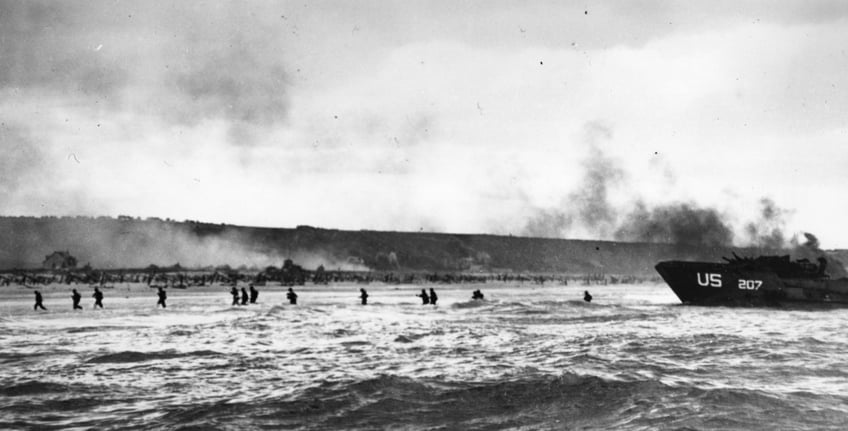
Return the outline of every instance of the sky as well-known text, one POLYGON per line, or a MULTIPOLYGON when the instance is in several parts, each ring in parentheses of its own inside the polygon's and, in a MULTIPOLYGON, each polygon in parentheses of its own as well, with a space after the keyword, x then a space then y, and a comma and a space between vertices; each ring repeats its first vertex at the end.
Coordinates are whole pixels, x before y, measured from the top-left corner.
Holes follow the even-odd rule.
POLYGON ((506 234, 593 239, 620 238, 626 223, 683 208, 698 216, 715 215, 731 228, 732 242, 741 245, 778 228, 789 237, 812 231, 826 248, 848 248, 848 229, 844 229, 848 175, 848 3, 837 1, 735 1, 471 1, 309 1, 305 2, 147 1, 0 2, 0 215, 124 215, 262 226, 506 234))

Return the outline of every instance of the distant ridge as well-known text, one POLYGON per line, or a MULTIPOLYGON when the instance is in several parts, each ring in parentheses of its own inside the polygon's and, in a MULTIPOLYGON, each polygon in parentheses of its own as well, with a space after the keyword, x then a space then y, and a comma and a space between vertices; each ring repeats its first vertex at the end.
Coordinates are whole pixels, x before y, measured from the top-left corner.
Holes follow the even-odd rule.
POLYGON ((530 273, 656 275, 653 268, 658 261, 671 259, 719 261, 733 252, 742 255, 762 254, 766 250, 722 247, 705 248, 685 245, 540 238, 475 234, 373 231, 368 230, 350 231, 299 226, 295 228, 267 228, 119 216, 120 217, 0 217, 0 269, 23 268, 40 268, 46 256, 57 250, 68 250, 82 265, 87 263, 96 268, 142 268, 152 264, 160 266, 179 264, 184 268, 223 265, 254 267, 280 266, 287 257, 309 269, 324 265, 327 269, 372 270, 407 272, 526 272, 530 273))

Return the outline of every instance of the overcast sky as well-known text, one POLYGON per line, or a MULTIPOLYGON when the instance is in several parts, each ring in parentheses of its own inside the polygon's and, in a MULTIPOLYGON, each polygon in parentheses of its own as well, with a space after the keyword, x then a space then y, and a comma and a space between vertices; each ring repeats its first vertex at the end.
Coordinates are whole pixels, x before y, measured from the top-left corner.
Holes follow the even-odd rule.
MULTIPOLYGON (((744 242, 743 225, 758 218, 763 197, 777 204, 787 233, 816 232, 824 247, 848 247, 848 196, 848 3, 839 1, 565 2, 488 1, 178 2, 49 2, 0 0, 0 211, 7 215, 131 215, 281 227, 304 224, 329 228, 524 234, 539 214, 567 213, 586 199, 587 178, 603 182, 587 199, 603 199, 618 220, 639 203, 648 208, 679 203, 715 208, 737 231, 736 243, 744 242)), ((578 238, 606 238, 611 234, 578 221, 553 234, 578 238)))

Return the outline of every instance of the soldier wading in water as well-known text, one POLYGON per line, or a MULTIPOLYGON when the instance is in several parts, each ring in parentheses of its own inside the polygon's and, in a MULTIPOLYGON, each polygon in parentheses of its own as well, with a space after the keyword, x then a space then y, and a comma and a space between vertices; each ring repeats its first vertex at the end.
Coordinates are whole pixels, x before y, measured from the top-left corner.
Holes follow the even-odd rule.
POLYGON ((233 286, 230 292, 233 298, 232 306, 233 305, 239 305, 239 292, 235 285, 233 286))
POLYGON ((430 303, 430 300, 428 295, 427 294, 425 289, 422 289, 420 294, 415 296, 417 296, 421 298, 422 300, 422 305, 426 305, 430 303))
POLYGON ((103 294, 96 286, 94 292, 92 296, 94 297, 95 301, 94 308, 100 307, 102 310, 103 306, 102 302, 103 296, 103 294))
POLYGON ((257 300, 259 293, 255 288, 253 284, 250 284, 249 288, 250 292, 250 301, 248 301, 252 304, 255 304, 257 300))
POLYGON ((35 297, 35 301, 34 310, 36 310, 39 308, 46 311, 46 309, 43 305, 42 300, 43 302, 42 294, 38 291, 34 291, 35 297))
POLYGON ((73 289, 72 294, 73 308, 74 310, 79 309, 83 309, 79 304, 81 300, 81 294, 78 293, 76 289, 73 289))

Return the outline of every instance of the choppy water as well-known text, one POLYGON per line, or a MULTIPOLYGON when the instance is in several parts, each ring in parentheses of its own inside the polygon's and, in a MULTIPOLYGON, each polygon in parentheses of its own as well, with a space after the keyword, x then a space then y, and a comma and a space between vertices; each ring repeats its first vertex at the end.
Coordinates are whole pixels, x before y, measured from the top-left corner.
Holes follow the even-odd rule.
POLYGON ((421 286, 369 287, 372 305, 357 304, 358 285, 299 289, 301 305, 283 305, 283 292, 262 291, 259 305, 230 308, 228 293, 170 292, 168 310, 156 310, 155 292, 106 291, 106 310, 72 312, 65 289, 44 295, 49 313, 33 313, 31 293, 7 295, 0 306, 0 423, 1 429, 291 429, 848 429, 848 332, 844 326, 848 310, 800 311, 682 306, 664 285, 593 287, 594 303, 581 302, 583 287, 435 286, 441 297, 438 307, 420 305, 414 296, 421 286), (487 295, 485 303, 466 300, 477 287, 487 295))

